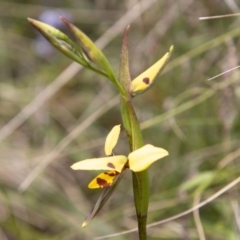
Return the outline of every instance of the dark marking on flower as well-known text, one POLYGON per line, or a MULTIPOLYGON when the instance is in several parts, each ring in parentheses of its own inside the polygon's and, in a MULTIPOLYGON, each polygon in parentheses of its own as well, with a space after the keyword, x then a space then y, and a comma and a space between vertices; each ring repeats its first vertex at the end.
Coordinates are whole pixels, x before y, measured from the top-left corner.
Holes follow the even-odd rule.
POLYGON ((101 178, 97 178, 96 180, 97 184, 101 187, 99 188, 105 188, 110 186, 112 185, 105 180, 101 178))
POLYGON ((115 167, 113 163, 110 162, 106 165, 109 167, 115 169, 115 167))
POLYGON ((112 172, 104 172, 104 174, 109 176, 112 177, 117 176, 119 173, 115 171, 110 171, 112 172))
POLYGON ((146 85, 147 83, 147 86, 150 82, 149 77, 148 79, 147 77, 142 80, 146 85))

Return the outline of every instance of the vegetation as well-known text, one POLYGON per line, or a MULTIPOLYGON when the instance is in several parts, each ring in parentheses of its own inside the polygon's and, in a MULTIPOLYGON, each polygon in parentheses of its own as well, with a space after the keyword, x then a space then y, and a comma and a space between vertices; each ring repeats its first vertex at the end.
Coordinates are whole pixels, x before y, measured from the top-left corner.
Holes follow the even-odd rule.
MULTIPOLYGON (((132 101, 141 124, 144 142, 167 149, 170 155, 157 162, 149 168, 150 196, 148 223, 157 225, 148 228, 148 239, 211 239, 215 240, 239 239, 239 198, 238 193, 239 171, 238 162, 240 154, 239 145, 239 76, 238 68, 209 81, 213 77, 238 65, 238 50, 240 30, 238 16, 199 21, 199 17, 234 13, 238 11, 237 6, 229 5, 228 1, 194 1, 190 0, 172 1, 80 1, 69 1, 65 6, 61 3, 41 6, 38 0, 27 1, 9 2, 0 1, 1 16, 0 67, 1 71, 0 88, 0 239, 20 240, 37 239, 46 240, 73 239, 98 239, 102 236, 112 234, 118 235, 109 239, 137 239, 136 231, 125 234, 119 234, 123 231, 134 229, 137 225, 135 214, 130 170, 126 172, 113 195, 90 224, 83 229, 80 226, 97 200, 102 190, 89 190, 86 185, 96 176, 95 172, 74 171, 69 167, 74 163, 84 159, 104 156, 103 148, 106 135, 121 119, 119 108, 119 96, 113 84, 95 73, 76 64, 54 49, 38 35, 27 21, 27 17, 38 18, 41 13, 51 10, 49 16, 60 15, 72 18, 72 22, 82 30, 102 48, 118 77, 119 61, 122 37, 125 27, 130 23, 129 42, 129 58, 131 75, 133 79, 163 56, 172 44, 174 51, 168 64, 152 88, 132 101), (160 221, 177 215, 190 209, 189 213, 161 223, 160 221), (200 208, 191 209, 206 199, 210 200, 200 208)), ((116 154, 128 155, 129 151, 124 133, 115 148, 116 154)), ((71 36, 65 26, 56 26, 64 32, 71 36)), ((43 22, 47 16, 41 15, 43 22)))

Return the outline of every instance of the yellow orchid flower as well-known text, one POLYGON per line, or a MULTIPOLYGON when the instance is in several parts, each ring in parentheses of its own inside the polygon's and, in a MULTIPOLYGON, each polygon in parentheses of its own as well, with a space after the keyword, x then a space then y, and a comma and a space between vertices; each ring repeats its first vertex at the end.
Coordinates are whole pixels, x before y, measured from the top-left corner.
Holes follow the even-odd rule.
POLYGON ((144 92, 152 86, 152 85, 155 81, 156 76, 163 70, 167 63, 173 51, 174 47, 172 46, 171 46, 168 52, 158 61, 145 71, 133 80, 132 79, 131 86, 131 93, 133 97, 144 92))
POLYGON ((113 156, 113 150, 117 143, 120 133, 120 125, 115 125, 108 135, 106 139, 105 146, 105 153, 107 157, 100 158, 88 159, 78 162, 72 165, 71 168, 75 170, 107 170, 109 171, 100 174, 89 183, 88 188, 103 188, 111 186, 113 183, 115 178, 120 174, 127 168, 128 168, 135 172, 139 172, 144 170, 148 168, 151 164, 160 159, 168 155, 168 152, 164 149, 156 147, 152 145, 148 144, 130 153, 128 157, 121 155, 113 156))

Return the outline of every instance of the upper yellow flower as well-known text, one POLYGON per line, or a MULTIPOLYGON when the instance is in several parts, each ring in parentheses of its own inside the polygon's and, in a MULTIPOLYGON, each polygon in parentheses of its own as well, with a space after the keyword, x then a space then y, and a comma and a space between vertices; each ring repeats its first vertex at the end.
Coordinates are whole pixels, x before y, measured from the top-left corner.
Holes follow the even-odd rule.
POLYGON ((148 168, 151 164, 160 159, 168 155, 168 152, 164 149, 156 147, 152 145, 148 144, 130 153, 128 157, 121 155, 113 156, 113 150, 118 140, 120 132, 120 125, 115 125, 108 135, 106 139, 105 146, 105 153, 107 157, 91 159, 84 160, 76 163, 71 166, 72 169, 77 170, 108 170, 108 172, 101 173, 89 183, 88 188, 102 188, 111 186, 116 176, 123 172, 126 168, 130 168, 133 172, 139 172, 144 170, 148 168))
POLYGON ((134 79, 131 83, 131 93, 133 97, 144 92, 148 89, 150 88, 150 87, 154 82, 157 75, 158 74, 163 70, 167 63, 173 51, 174 47, 172 46, 171 46, 168 52, 159 60, 149 68, 141 74, 134 79))

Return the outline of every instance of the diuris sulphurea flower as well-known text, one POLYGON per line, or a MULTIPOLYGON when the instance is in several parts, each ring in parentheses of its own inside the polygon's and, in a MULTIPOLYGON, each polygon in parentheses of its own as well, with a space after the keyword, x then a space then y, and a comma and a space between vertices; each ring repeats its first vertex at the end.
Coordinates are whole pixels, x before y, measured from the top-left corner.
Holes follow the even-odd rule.
POLYGON ((90 182, 89 188, 103 188, 101 194, 92 210, 83 223, 81 227, 85 227, 101 209, 115 190, 118 184, 123 177, 126 169, 132 170, 132 176, 134 200, 138 224, 139 240, 147 240, 147 222, 149 195, 148 173, 147 168, 156 161, 168 155, 168 152, 164 149, 156 147, 150 144, 144 145, 140 125, 132 103, 133 98, 148 90, 154 83, 158 74, 162 72, 168 61, 173 50, 173 45, 163 57, 133 80, 132 81, 129 68, 128 47, 128 39, 129 25, 124 32, 120 60, 119 78, 117 78, 111 65, 104 54, 90 38, 74 25, 66 19, 61 17, 61 19, 76 37, 81 46, 76 45, 69 37, 57 29, 49 25, 33 19, 29 19, 30 23, 57 49, 71 59, 88 69, 100 75, 105 77, 113 83, 120 94, 120 102, 121 116, 124 128, 127 134, 129 144, 131 151, 128 156, 120 155, 114 155, 113 150, 117 143, 120 133, 120 125, 115 126, 108 135, 105 144, 105 151, 106 157, 83 160, 72 165, 73 170, 102 170, 104 171, 90 182))
POLYGON ((159 60, 145 71, 138 76, 134 79, 132 80, 131 85, 131 93, 133 97, 144 92, 150 88, 155 81, 156 79, 157 74, 161 73, 166 65, 173 51, 174 47, 172 46, 171 46, 168 52, 159 60))
POLYGON ((168 153, 165 149, 161 148, 148 144, 130 153, 127 157, 123 155, 113 155, 113 150, 117 143, 120 133, 120 125, 115 125, 108 135, 105 142, 105 153, 107 157, 100 158, 88 159, 78 162, 72 165, 71 168, 75 170, 106 170, 108 171, 100 174, 89 183, 88 188, 103 188, 111 186, 113 183, 115 178, 124 171, 124 170, 128 168, 134 172, 139 172, 144 170, 148 168, 151 164, 160 159, 168 155, 168 153))

